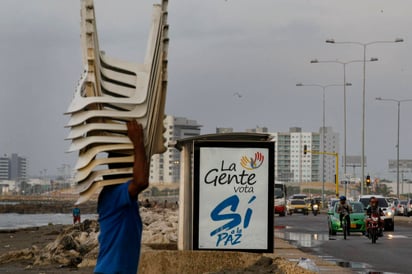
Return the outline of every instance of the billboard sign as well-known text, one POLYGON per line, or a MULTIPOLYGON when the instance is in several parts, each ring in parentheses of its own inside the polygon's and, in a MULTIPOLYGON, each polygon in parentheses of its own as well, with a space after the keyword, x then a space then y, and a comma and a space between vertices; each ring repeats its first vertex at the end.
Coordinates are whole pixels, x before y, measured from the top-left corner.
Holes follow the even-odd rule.
MULTIPOLYGON (((412 170, 412 160, 408 160, 404 159, 405 160, 399 160, 399 167, 400 171, 405 172, 411 172, 412 170)), ((391 171, 394 172, 397 170, 397 165, 398 161, 396 160, 389 160, 388 166, 391 171)))
POLYGON ((222 142, 195 142, 194 151, 194 191, 193 248, 211 250, 230 250, 264 252, 273 252, 273 222, 274 160, 274 142, 222 142))
MULTIPOLYGON (((348 155, 346 157, 346 166, 355 167, 361 167, 362 160, 362 156, 348 155)), ((366 166, 367 162, 367 158, 365 155, 364 160, 364 166, 366 166)), ((342 166, 344 162, 343 156, 342 159, 342 166)))

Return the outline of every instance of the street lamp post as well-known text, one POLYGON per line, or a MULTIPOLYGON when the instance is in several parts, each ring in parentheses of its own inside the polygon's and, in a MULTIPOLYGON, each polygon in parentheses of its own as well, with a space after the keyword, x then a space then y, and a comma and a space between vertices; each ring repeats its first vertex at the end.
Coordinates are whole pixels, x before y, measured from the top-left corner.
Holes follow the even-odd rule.
POLYGON ((412 101, 412 99, 397 100, 395 99, 386 99, 379 97, 377 97, 376 100, 383 101, 389 101, 397 103, 398 112, 397 117, 397 146, 396 144, 397 152, 397 172, 396 170, 397 176, 397 196, 399 199, 400 195, 399 188, 400 183, 399 162, 399 155, 400 147, 399 149, 400 137, 400 107, 402 102, 407 102, 412 101))
MULTIPOLYGON (((295 85, 299 87, 306 86, 313 86, 322 88, 323 92, 323 105, 322 110, 323 108, 322 115, 322 128, 321 132, 322 132, 321 138, 322 146, 322 150, 324 153, 325 149, 325 94, 326 88, 330 87, 343 86, 340 84, 332 84, 326 85, 312 84, 308 84, 298 83, 295 85)), ((325 205, 324 201, 324 197, 325 179, 324 172, 325 167, 324 160, 324 154, 322 154, 322 201, 323 205, 325 205)), ((346 86, 350 86, 353 84, 349 83, 345 83, 346 86)))
MULTIPOLYGON (((344 147, 343 160, 344 176, 346 176, 346 165, 347 145, 347 113, 346 92, 346 65, 352 63, 359 62, 363 62, 363 60, 353 60, 345 62, 337 60, 322 60, 314 59, 309 62, 311 63, 334 63, 341 64, 343 67, 343 73, 344 103, 344 147)), ((367 62, 371 62, 378 61, 378 58, 372 58, 369 60, 367 60, 367 62)), ((345 190, 345 194, 346 196, 346 192, 345 190)))
POLYGON ((363 47, 363 81, 362 104, 362 144, 361 165, 361 195, 363 195, 363 188, 365 177, 365 162, 364 164, 365 156, 365 102, 366 80, 366 47, 373 44, 384 43, 396 43, 405 41, 401 38, 396 38, 395 40, 391 41, 374 41, 366 43, 345 41, 341 41, 337 42, 333 39, 330 39, 326 40, 326 43, 339 44, 348 44, 359 45, 363 47))

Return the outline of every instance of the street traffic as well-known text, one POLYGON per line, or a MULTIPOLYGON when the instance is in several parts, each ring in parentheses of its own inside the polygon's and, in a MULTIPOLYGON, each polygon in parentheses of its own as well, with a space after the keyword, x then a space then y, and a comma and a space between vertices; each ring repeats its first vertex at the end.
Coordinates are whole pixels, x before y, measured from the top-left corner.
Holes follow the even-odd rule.
POLYGON ((344 240, 343 233, 338 231, 335 235, 330 235, 328 229, 328 214, 323 210, 322 213, 316 216, 312 214, 306 215, 298 214, 288 215, 284 217, 275 216, 275 236, 286 240, 290 242, 306 252, 314 254, 324 259, 335 263, 340 266, 347 267, 358 273, 380 272, 401 273, 411 273, 412 269, 412 265, 410 261, 410 248, 412 245, 412 218, 397 216, 395 218, 396 227, 394 231, 385 231, 383 236, 374 244, 360 232, 353 232, 344 240))

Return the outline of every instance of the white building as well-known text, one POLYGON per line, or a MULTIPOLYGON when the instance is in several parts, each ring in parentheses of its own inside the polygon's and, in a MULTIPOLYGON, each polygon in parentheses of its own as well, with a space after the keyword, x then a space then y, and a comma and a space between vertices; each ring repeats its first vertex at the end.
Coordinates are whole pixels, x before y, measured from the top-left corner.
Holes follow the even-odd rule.
POLYGON ((321 151, 334 152, 338 151, 339 138, 337 133, 333 132, 331 127, 324 128, 325 142, 323 142, 321 137, 322 129, 320 129, 320 133, 316 132, 302 132, 302 129, 298 127, 292 127, 289 132, 282 132, 272 133, 275 143, 275 178, 280 181, 295 182, 306 182, 323 181, 322 174, 323 174, 325 182, 333 182, 335 173, 335 157, 325 155, 324 160, 324 170, 322 167, 322 155, 311 153, 304 154, 304 144, 309 151, 321 151), (322 144, 325 144, 324 149, 322 144))
MULTIPOLYGON (((323 138, 320 138, 321 142, 320 147, 322 151, 331 152, 335 153, 339 151, 339 134, 333 131, 332 127, 326 127, 324 128, 320 128, 320 134, 324 134, 323 138), (322 144, 322 139, 324 141, 322 144)), ((334 156, 327 155, 323 155, 324 157, 323 162, 324 160, 324 170, 322 170, 322 163, 320 166, 321 173, 324 177, 326 182, 335 182, 336 165, 336 161, 334 156)), ((320 177, 320 181, 322 181, 322 177, 320 177)), ((322 156, 321 159, 322 162, 322 156)))
MULTIPOLYGON (((168 147, 166 153, 153 155, 151 159, 150 174, 150 183, 178 183, 180 179, 180 152, 173 147, 168 147)), ((166 144, 168 144, 172 141, 200 135, 200 128, 203 127, 194 120, 189 120, 183 117, 174 117, 169 115, 165 117, 164 123, 166 130, 164 134, 166 144)))
POLYGON ((27 178, 27 159, 24 157, 22 157, 15 153, 12 153, 10 156, 6 155, 0 157, 0 180, 23 180, 27 178))
POLYGON ((262 127, 256 126, 256 128, 246 129, 246 132, 255 133, 268 133, 268 128, 266 127, 262 127))
POLYGON ((6 194, 10 193, 14 191, 17 191, 17 184, 15 180, 0 180, 0 194, 6 194))

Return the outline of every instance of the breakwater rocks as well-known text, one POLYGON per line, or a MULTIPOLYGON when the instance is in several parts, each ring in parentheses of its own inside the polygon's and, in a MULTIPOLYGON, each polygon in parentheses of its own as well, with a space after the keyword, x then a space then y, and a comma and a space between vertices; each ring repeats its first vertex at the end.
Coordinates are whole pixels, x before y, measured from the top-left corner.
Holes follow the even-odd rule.
MULTIPOLYGON (((43 196, 0 196, 0 213, 36 214, 59 213, 71 213, 74 207, 78 197, 78 195, 70 195, 65 197, 53 196, 49 197, 43 196)), ((177 208, 177 203, 174 201, 177 197, 151 197, 150 201, 147 199, 140 201, 141 208, 177 208)), ((80 210, 82 214, 95 214, 97 211, 97 199, 91 199, 77 206, 80 210)))
MULTIPOLYGON (((97 220, 85 220, 79 224, 66 226, 59 233, 54 241, 49 243, 41 249, 36 246, 19 250, 8 252, 0 256, 0 264, 8 263, 19 260, 30 260, 34 266, 39 265, 56 264, 68 267, 76 267, 93 266, 96 262, 98 251, 98 241, 99 225, 97 220)), ((177 209, 151 208, 141 208, 141 214, 143 225, 142 250, 163 249, 176 249, 177 235, 178 212, 177 209)))
MULTIPOLYGON (((314 273, 300 267, 295 263, 290 262, 273 254, 260 254, 243 252, 217 251, 177 251, 178 209, 168 208, 145 208, 141 207, 141 214, 143 226, 142 250, 139 268, 139 274, 166 273, 223 273, 227 274, 244 273, 286 273, 301 274, 314 273)), ((46 266, 59 266, 61 273, 69 273, 62 270, 76 268, 81 273, 90 273, 96 263, 98 252, 98 241, 99 225, 97 220, 84 220, 81 224, 63 226, 59 225, 48 227, 48 235, 54 235, 53 241, 21 249, 7 252, 0 255, 0 265, 14 265, 18 262, 27 271, 39 269, 44 270, 46 266)), ((34 230, 35 234, 43 229, 34 230)))

